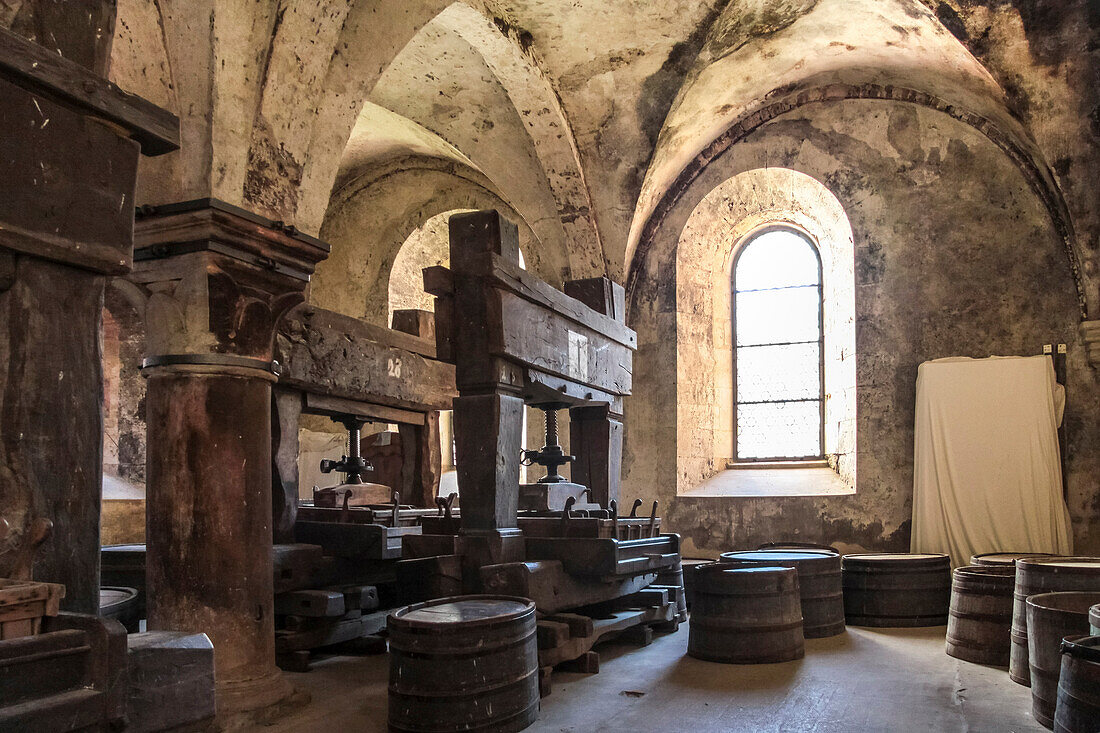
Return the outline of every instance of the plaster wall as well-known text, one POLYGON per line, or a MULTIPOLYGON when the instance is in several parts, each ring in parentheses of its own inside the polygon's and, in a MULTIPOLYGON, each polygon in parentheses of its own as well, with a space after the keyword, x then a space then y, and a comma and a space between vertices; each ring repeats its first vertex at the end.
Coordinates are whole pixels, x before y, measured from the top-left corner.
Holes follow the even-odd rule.
POLYGON ((696 206, 680 235, 676 249, 676 287, 678 494, 692 489, 725 467, 734 454, 733 412, 732 271, 736 253, 760 228, 777 223, 798 229, 813 239, 822 261, 825 388, 825 453, 847 485, 855 486, 855 455, 856 379, 855 360, 854 259, 851 227, 838 200, 821 184, 805 174, 782 168, 748 170, 719 184, 696 206))
POLYGON ((631 324, 640 334, 634 395, 627 405, 623 494, 663 500, 669 529, 684 534, 687 554, 750 547, 771 540, 792 539, 825 542, 847 549, 903 550, 908 547, 912 496, 912 451, 916 369, 922 361, 948 356, 1028 355, 1040 353, 1043 343, 1069 344, 1067 432, 1069 501, 1078 553, 1100 550, 1100 462, 1090 448, 1100 436, 1094 405, 1100 396, 1097 375, 1087 365, 1077 331, 1079 312, 1072 274, 1047 210, 1012 162, 983 135, 947 115, 903 102, 851 100, 808 105, 762 126, 705 168, 666 218, 641 265, 631 292, 631 324), (678 498, 681 444, 674 417, 681 388, 676 369, 677 294, 676 247, 692 212, 708 193, 738 173, 767 166, 791 168, 822 182, 840 202, 851 224, 855 252, 857 392, 857 492, 854 496, 767 498, 678 498))

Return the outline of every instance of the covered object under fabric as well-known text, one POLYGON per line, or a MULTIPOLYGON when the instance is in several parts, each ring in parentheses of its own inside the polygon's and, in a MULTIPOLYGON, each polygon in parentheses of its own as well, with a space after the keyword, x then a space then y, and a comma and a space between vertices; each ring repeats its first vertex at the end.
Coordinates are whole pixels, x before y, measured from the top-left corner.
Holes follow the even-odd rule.
POLYGON ((1029 551, 1059 554, 1072 554, 1072 539, 1068 510, 1063 497, 1057 430, 1065 401, 1063 386, 1057 385, 1050 357, 949 358, 926 362, 919 366, 916 390, 912 551, 948 553, 954 566, 965 565, 972 554, 999 551, 1029 551))

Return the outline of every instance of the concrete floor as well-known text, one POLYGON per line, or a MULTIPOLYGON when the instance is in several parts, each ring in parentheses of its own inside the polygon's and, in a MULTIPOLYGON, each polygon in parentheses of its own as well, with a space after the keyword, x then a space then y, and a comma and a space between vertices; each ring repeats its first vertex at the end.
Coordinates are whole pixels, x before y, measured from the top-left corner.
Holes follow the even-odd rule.
MULTIPOLYGON (((943 653, 944 628, 875 630, 855 627, 835 638, 807 641, 805 660, 782 664, 735 666, 702 662, 685 656, 688 630, 685 623, 676 634, 660 635, 645 649, 614 641, 600 646, 600 674, 554 673, 552 694, 543 700, 540 720, 527 730, 561 733, 593 733, 600 731, 707 733, 714 731, 805 733, 895 731, 947 731, 1016 732, 1045 730, 1030 717, 1030 690, 1010 682, 1005 670, 958 661, 943 653)), ((296 686, 312 694, 312 702, 263 730, 281 732, 385 731, 388 655, 368 657, 333 657, 319 660, 310 673, 286 675, 296 686)))

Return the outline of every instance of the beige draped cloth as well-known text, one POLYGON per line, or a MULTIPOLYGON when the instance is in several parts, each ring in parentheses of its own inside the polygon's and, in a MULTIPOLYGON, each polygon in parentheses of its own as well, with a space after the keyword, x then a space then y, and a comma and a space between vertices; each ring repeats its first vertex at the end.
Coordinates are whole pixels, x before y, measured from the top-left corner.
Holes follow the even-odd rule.
POLYGON ((1063 494, 1057 430, 1065 403, 1063 386, 1056 384, 1051 358, 1044 356, 1027 357, 953 358, 925 362, 919 366, 916 390, 912 551, 950 554, 954 566, 965 565, 975 553, 1019 551, 1072 554, 1072 536, 1069 517, 1063 494))

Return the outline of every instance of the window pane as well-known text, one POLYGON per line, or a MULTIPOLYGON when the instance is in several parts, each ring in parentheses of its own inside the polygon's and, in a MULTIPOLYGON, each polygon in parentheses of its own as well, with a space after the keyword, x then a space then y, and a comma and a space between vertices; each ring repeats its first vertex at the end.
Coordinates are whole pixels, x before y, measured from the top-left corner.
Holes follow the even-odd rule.
POLYGON ((758 402, 797 399, 819 399, 821 394, 819 342, 808 344, 738 348, 736 354, 737 402, 758 402))
POLYGON ((735 283, 735 289, 739 291, 818 284, 820 280, 818 260, 812 245, 802 236, 786 230, 774 230, 759 235, 743 248, 737 260, 735 283))
POLYGON ((821 417, 820 401, 808 402, 737 405, 737 458, 742 459, 765 458, 791 458, 814 457, 822 455, 820 440, 821 417))
POLYGON ((805 341, 817 341, 820 337, 820 290, 816 287, 803 287, 799 288, 740 293, 735 295, 736 341, 738 346, 805 341))

